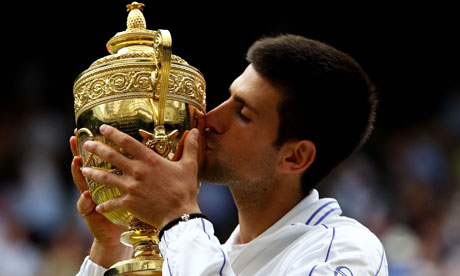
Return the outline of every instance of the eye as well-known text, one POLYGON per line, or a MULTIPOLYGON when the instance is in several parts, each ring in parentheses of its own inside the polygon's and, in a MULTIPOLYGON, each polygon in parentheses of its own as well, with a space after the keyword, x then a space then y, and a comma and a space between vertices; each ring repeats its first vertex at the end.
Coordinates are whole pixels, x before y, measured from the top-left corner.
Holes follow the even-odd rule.
POLYGON ((240 118, 241 119, 245 122, 247 123, 251 121, 251 120, 242 113, 240 109, 237 113, 238 113, 238 115, 240 118))

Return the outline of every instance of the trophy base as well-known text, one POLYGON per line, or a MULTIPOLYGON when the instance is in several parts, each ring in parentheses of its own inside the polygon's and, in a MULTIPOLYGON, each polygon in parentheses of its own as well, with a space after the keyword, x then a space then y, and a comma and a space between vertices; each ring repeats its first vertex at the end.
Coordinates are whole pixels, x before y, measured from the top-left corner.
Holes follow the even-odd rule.
POLYGON ((157 275, 162 276, 162 266, 163 260, 148 260, 130 259, 128 260, 122 261, 115 264, 107 271, 104 274, 104 276, 113 276, 117 275, 121 276, 138 275, 157 275))
POLYGON ((133 247, 133 258, 115 263, 110 269, 104 273, 104 276, 113 276, 146 275, 162 275, 162 268, 163 260, 159 251, 158 244, 159 244, 158 235, 158 230, 152 226, 144 223, 135 218, 130 223, 130 229, 122 234, 120 240, 123 244, 133 247))

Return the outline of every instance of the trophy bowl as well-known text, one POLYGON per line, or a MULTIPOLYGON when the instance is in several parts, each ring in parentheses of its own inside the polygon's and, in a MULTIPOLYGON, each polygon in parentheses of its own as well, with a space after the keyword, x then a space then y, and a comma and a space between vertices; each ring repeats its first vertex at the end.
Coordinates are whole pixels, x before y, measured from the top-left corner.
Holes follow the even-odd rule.
MULTIPOLYGON (((82 145, 88 140, 104 142, 129 157, 127 153, 100 134, 99 127, 103 124, 108 124, 130 135, 165 158, 172 160, 182 136, 191 128, 197 128, 202 132, 204 125, 204 116, 206 109, 205 80, 201 73, 185 61, 171 53, 171 36, 168 30, 148 30, 142 11, 143 4, 135 2, 127 6, 129 12, 126 31, 120 32, 108 41, 106 45, 110 55, 97 60, 78 76, 74 84, 74 103, 77 131, 76 135, 78 154, 83 160, 83 167, 90 167, 118 174, 124 173, 111 164, 85 150, 82 145)), ((125 244, 133 247, 133 258, 113 265, 104 275, 161 275, 162 258, 158 246, 158 229, 141 221, 124 209, 103 214, 109 221, 126 229, 119 240, 125 244)), ((86 178, 89 191, 94 202, 99 204, 121 195, 123 191, 86 178)))

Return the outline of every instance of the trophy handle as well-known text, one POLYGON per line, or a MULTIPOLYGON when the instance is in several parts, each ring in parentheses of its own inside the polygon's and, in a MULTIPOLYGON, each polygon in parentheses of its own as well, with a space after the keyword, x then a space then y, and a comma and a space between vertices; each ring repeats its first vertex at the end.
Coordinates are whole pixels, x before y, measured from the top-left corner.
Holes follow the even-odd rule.
POLYGON ((177 136, 179 130, 174 130, 167 134, 164 125, 164 115, 168 91, 169 81, 169 76, 171 65, 171 60, 172 52, 171 48, 172 40, 169 30, 160 30, 157 31, 153 46, 153 57, 157 69, 152 71, 151 78, 152 85, 156 90, 158 82, 159 95, 158 122, 154 129, 153 134, 143 129, 138 129, 141 136, 147 139, 146 146, 152 149, 156 152, 166 158, 171 150, 171 140, 177 136), (158 73, 159 80, 157 80, 157 75, 158 73))
POLYGON ((158 115, 159 117, 158 126, 164 126, 164 111, 165 109, 168 90, 169 80, 169 76, 171 65, 171 58, 172 52, 171 48, 172 42, 172 38, 168 30, 158 30, 158 32, 154 44, 154 51, 156 51, 155 56, 160 69, 159 76, 159 111, 158 115))
MULTIPOLYGON (((94 141, 94 137, 91 131, 87 128, 81 128, 77 131, 76 136, 76 145, 77 151, 80 151, 79 144, 79 136, 83 133, 87 134, 88 135, 90 140, 93 141, 94 141)), ((85 162, 81 168, 82 169, 89 166, 94 154, 93 153, 89 153, 88 157, 85 162)), ((77 153, 80 154, 80 152, 77 153)))

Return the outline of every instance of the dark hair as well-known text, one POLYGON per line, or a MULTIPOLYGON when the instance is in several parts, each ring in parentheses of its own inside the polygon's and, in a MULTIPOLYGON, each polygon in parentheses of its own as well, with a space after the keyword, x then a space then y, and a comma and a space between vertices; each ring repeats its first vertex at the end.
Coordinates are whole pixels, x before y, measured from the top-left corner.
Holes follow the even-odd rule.
POLYGON ((377 101, 374 87, 360 65, 348 55, 332 47, 317 41, 294 35, 282 35, 277 37, 262 38, 254 43, 248 50, 247 59, 258 73, 282 88, 283 97, 278 107, 280 122, 278 138, 274 145, 279 148, 284 142, 300 140, 309 140, 313 142, 317 151, 315 159, 312 164, 304 173, 302 177, 302 187, 304 192, 308 193, 328 174, 366 141, 373 127, 377 101))

